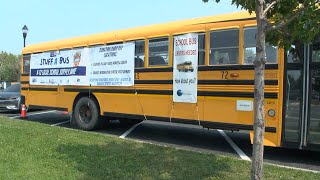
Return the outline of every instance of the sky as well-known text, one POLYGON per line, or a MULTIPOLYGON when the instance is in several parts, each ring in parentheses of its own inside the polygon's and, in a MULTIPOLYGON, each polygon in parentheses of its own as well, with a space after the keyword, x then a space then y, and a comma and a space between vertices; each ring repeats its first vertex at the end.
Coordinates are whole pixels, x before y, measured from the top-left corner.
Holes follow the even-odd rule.
POLYGON ((79 36, 135 27, 193 18, 213 15, 240 11, 240 9, 231 4, 231 0, 224 0, 217 4, 212 1, 208 3, 203 3, 202 0, 159 0, 155 1, 151 0, 117 0, 91 0, 89 1, 81 0, 2 0, 0 10, 0 51, 4 51, 15 54, 21 54, 23 44, 22 27, 26 24, 29 30, 26 41, 26 45, 79 36))

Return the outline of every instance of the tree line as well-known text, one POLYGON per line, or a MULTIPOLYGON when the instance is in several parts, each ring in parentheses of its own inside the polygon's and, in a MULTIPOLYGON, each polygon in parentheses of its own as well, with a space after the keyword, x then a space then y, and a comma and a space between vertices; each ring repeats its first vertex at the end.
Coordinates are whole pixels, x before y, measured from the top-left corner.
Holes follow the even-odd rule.
POLYGON ((1 51, 0 56, 0 81, 16 82, 20 80, 20 69, 21 55, 17 55, 10 53, 6 53, 8 52, 1 51))

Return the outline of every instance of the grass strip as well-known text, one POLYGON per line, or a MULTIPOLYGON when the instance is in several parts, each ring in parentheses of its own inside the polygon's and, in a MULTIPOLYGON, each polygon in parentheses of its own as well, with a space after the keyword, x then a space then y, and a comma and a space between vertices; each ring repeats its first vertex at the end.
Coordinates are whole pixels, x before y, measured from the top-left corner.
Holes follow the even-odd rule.
MULTIPOLYGON (((225 157, 217 155, 200 153, 177 149, 170 147, 165 147, 131 141, 101 134, 91 133, 56 127, 52 127, 44 124, 27 121, 14 120, 0 116, 0 179, 113 179, 219 179, 249 179, 251 163, 229 157, 225 157)), ((320 174, 282 168, 265 164, 264 179, 320 179, 320 174)))

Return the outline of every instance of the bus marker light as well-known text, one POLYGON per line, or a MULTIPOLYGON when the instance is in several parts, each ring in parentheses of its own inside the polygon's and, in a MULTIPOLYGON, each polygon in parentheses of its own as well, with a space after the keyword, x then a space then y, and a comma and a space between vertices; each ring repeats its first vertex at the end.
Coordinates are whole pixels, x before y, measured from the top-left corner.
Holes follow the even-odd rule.
POLYGON ((274 117, 275 115, 275 110, 271 109, 268 111, 268 115, 271 117, 274 117))
POLYGON ((229 76, 234 77, 239 77, 239 74, 237 73, 233 73, 229 76))

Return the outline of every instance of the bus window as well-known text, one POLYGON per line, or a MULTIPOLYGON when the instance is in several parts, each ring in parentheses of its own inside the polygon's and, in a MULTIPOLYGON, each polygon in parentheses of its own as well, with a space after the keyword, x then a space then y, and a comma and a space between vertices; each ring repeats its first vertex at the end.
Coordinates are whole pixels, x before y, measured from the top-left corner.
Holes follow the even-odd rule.
POLYGON ((198 65, 205 65, 205 34, 199 34, 198 37, 198 65))
POLYGON ((238 64, 239 62, 238 58, 239 56, 239 29, 230 29, 228 30, 224 30, 214 31, 210 33, 210 65, 221 64, 238 64))
POLYGON ((30 61, 31 55, 23 55, 23 74, 29 74, 30 70, 30 61))
MULTIPOLYGON (((244 64, 252 64, 255 58, 256 54, 256 27, 252 27, 248 28, 245 28, 244 31, 244 64)), ((277 57, 278 47, 276 46, 272 46, 267 43, 266 46, 266 59, 267 63, 277 63, 277 57)))
POLYGON ((143 68, 144 66, 144 60, 145 54, 144 56, 145 45, 145 41, 143 40, 139 40, 141 41, 135 41, 135 68, 143 68))
POLYGON ((160 38, 150 39, 149 42, 149 65, 152 66, 167 66, 168 64, 169 58, 168 53, 169 45, 169 41, 168 37, 164 37, 166 38, 160 38))

